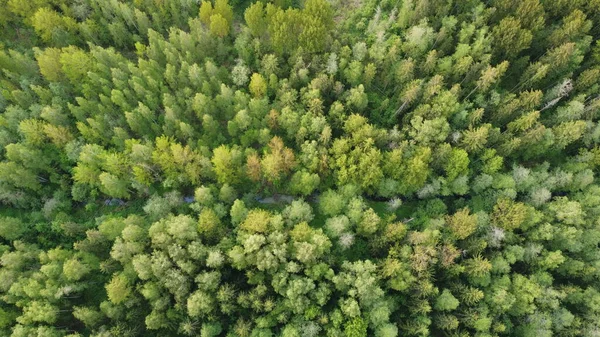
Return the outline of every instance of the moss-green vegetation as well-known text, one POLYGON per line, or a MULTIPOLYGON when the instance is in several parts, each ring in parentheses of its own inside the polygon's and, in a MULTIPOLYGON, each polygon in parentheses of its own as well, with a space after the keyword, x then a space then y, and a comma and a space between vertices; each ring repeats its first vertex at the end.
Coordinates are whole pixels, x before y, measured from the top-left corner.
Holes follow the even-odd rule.
POLYGON ((596 180, 600 166, 600 0, 348 0, 110 0, 0 0, 0 337, 124 336, 281 337, 512 336, 599 336, 600 327, 600 186, 596 180))

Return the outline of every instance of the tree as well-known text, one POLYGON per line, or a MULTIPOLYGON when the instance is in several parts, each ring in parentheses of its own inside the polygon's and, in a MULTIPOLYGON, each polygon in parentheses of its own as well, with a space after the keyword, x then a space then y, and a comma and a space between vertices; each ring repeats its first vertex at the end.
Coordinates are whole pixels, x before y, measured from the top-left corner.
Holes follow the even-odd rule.
POLYGON ((456 179, 459 175, 466 174, 468 169, 469 161, 468 153, 465 150, 453 148, 448 160, 444 168, 448 179, 452 180, 456 179))
POLYGON ((233 204, 230 211, 231 221, 236 225, 242 222, 246 217, 248 213, 248 209, 246 208, 244 203, 242 200, 236 199, 233 204))
POLYGON ((206 25, 210 25, 211 20, 211 16, 214 14, 213 7, 211 1, 202 1, 199 11, 199 16, 202 23, 206 25))
POLYGON ((477 214, 469 214, 470 210, 467 208, 463 208, 451 216, 446 216, 446 221, 453 235, 454 235, 459 239, 465 239, 475 232, 477 228, 477 214))
POLYGON ((101 222, 98 226, 98 231, 104 235, 108 240, 114 241, 122 232, 126 225, 122 218, 118 217, 114 217, 112 218, 108 218, 101 222))
POLYGON ((12 241, 19 239, 21 235, 23 235, 26 231, 26 225, 18 218, 6 216, 2 216, 4 217, 0 217, 0 237, 4 238, 5 240, 12 241))
POLYGON ((519 20, 513 17, 508 16, 501 20, 493 29, 492 33, 495 49, 500 59, 510 59, 514 58, 523 50, 528 48, 531 44, 533 36, 531 32, 528 30, 521 28, 521 24, 519 20))
POLYGON ((68 280, 75 281, 79 280, 91 271, 89 267, 85 264, 75 258, 66 261, 63 266, 63 272, 65 276, 68 280))
POLYGON ((334 190, 329 189, 320 195, 319 201, 319 208, 320 212, 327 216, 333 216, 337 215, 341 213, 346 204, 346 201, 343 196, 334 190))
POLYGON ((201 235, 201 237, 209 241, 214 241, 220 238, 224 232, 220 219, 217 215, 212 209, 208 208, 204 208, 201 212, 199 216, 198 225, 198 231, 201 235))
POLYGON ((321 181, 318 174, 308 172, 304 170, 296 172, 292 175, 290 183, 290 189, 293 193, 298 194, 304 196, 308 196, 317 189, 321 181))
POLYGON ((209 294, 201 290, 197 290, 188 298, 187 303, 187 308, 188 312, 191 317, 201 317, 209 314, 214 308, 214 301, 213 297, 209 294))
POLYGON ((240 228, 249 232, 254 233, 262 233, 267 232, 271 218, 271 214, 266 211, 257 209, 253 209, 247 213, 246 217, 242 223, 241 222, 240 228))
POLYGON ((322 52, 325 48, 327 44, 330 30, 333 28, 333 10, 329 2, 322 0, 309 0, 304 3, 304 7, 302 11, 301 18, 303 27, 299 36, 299 42, 303 49, 309 52, 322 52))
MULTIPOLYGON (((247 83, 249 79, 250 71, 244 64, 242 60, 238 60, 236 65, 232 70, 231 74, 233 83, 239 86, 243 86, 247 83)), ((259 3, 260 5, 260 2, 256 2, 259 3)))
POLYGON ((459 302, 448 289, 443 289, 442 294, 437 297, 435 304, 435 309, 441 311, 450 311, 455 309, 459 306, 459 302))
POLYGON ((120 178, 112 174, 106 172, 102 172, 98 177, 103 191, 108 195, 117 198, 129 198, 130 196, 128 185, 129 185, 128 181, 120 178))
POLYGON ((597 179, 600 157, 600 0, 378 1, 278 0, 269 1, 185 0, 176 1, 0 0, 0 336, 26 337, 166 335, 249 337, 434 336, 598 336, 600 323, 600 188, 597 179))
POLYGON ((592 22, 586 19, 586 15, 580 10, 576 9, 567 16, 563 18, 563 24, 560 28, 553 31, 549 38, 552 46, 558 46, 566 42, 573 41, 582 35, 587 34, 592 27, 592 22))
POLYGON ((58 316, 58 309, 54 306, 46 301, 36 301, 34 300, 24 307, 23 312, 21 316, 17 318, 17 321, 22 324, 29 324, 35 322, 43 323, 52 324, 57 320, 58 316))
POLYGON ((210 32, 215 35, 222 38, 223 37, 227 36, 229 32, 229 24, 227 20, 220 14, 213 14, 210 18, 210 32))
POLYGON ((37 34, 47 43, 54 42, 60 45, 68 45, 69 40, 73 41, 73 36, 71 36, 76 30, 76 22, 73 18, 66 16, 62 16, 55 11, 46 7, 40 7, 31 18, 32 24, 37 34), (60 39, 67 37, 66 41, 60 39))
POLYGON ((378 229, 381 220, 379 216, 374 212, 372 208, 368 208, 363 214, 361 219, 357 226, 357 233, 362 235, 367 236, 374 234, 378 229))
POLYGON ((586 126, 585 122, 581 121, 571 121, 562 123, 552 128, 552 131, 554 134, 556 145, 560 150, 564 148, 571 143, 576 141, 582 136, 585 131, 586 126))
POLYGON ((267 89, 267 85, 265 79, 260 74, 256 73, 254 73, 251 77, 249 88, 250 93, 251 93, 256 97, 263 97, 266 93, 267 89))
POLYGON ((195 151, 188 145, 184 146, 176 142, 172 138, 165 136, 160 136, 155 141, 155 148, 152 154, 152 160, 163 170, 167 184, 176 184, 186 182, 196 183, 204 175, 208 174, 207 169, 210 169, 210 163, 207 163, 208 159, 204 157, 195 151))
POLYGON ((347 105, 355 109, 354 111, 360 112, 366 108, 368 104, 368 96, 364 91, 364 87, 361 83, 357 87, 350 90, 346 100, 347 105))
POLYGON ((128 278, 123 274, 115 274, 112 278, 110 282, 106 285, 106 289, 108 297, 112 303, 117 304, 121 303, 126 300, 131 293, 131 290, 128 278))
POLYGON ((89 328, 93 328, 99 324, 102 320, 104 318, 103 314, 92 308, 88 307, 74 307, 73 316, 85 324, 89 328))
POLYGON ((53 82, 59 81, 62 78, 63 74, 60 61, 61 53, 60 49, 56 48, 47 48, 42 51, 40 50, 36 53, 36 57, 40 71, 40 72, 48 81, 53 82))
POLYGON ((333 144, 331 151, 332 155, 330 165, 334 170, 337 180, 339 186, 351 183, 357 183, 360 187, 371 193, 379 183, 383 175, 381 168, 382 152, 376 148, 374 143, 380 136, 380 131, 368 123, 364 117, 354 114, 349 117, 344 126, 344 130, 348 136, 336 139, 333 144))
POLYGON ((346 323, 344 327, 344 333, 346 337, 367 337, 367 329, 368 325, 361 317, 356 317, 346 323))
POLYGON ((268 145, 269 152, 262 157, 260 164, 263 177, 268 181, 274 184, 279 183, 296 165, 295 157, 292 150, 286 147, 285 146, 281 138, 276 136, 272 138, 268 145))
POLYGON ((225 145, 221 145, 213 151, 213 156, 211 160, 218 180, 221 184, 229 183, 234 185, 240 183, 243 175, 242 171, 243 165, 243 154, 240 149, 236 147, 230 148, 225 145))
MULTIPOLYGON (((169 216, 160 220, 158 224, 156 222, 149 230, 150 236, 154 238, 153 234, 162 235, 158 231, 164 227, 165 227, 167 233, 178 243, 184 243, 193 240, 197 238, 196 223, 194 218, 186 215, 178 215, 176 216, 169 216)), ((200 222, 197 226, 200 227, 200 222)))
POLYGON ((229 25, 232 23, 233 17, 233 9, 231 5, 229 4, 229 0, 215 0, 214 10, 214 14, 216 14, 220 15, 226 20, 229 25))
POLYGON ((308 223, 313 220, 314 216, 310 205, 302 200, 295 200, 283 210, 282 215, 289 226, 295 225, 295 224, 303 222, 307 222, 308 223))
POLYGON ((154 195, 148 200, 146 204, 143 208, 144 212, 150 215, 150 219, 157 220, 167 215, 175 208, 181 204, 181 196, 177 191, 166 193, 164 196, 154 195))
POLYGON ((491 219, 492 223, 497 227, 508 230, 513 230, 520 227, 526 219, 528 214, 527 208, 524 204, 516 202, 506 198, 502 198, 495 204, 491 219))
POLYGON ((257 37, 261 37, 265 32, 267 28, 267 22, 265 17, 265 13, 264 6, 262 2, 255 2, 248 7, 247 7, 244 13, 244 17, 246 24, 250 30, 253 36, 257 37))
POLYGON ((478 90, 487 91, 491 86, 491 85, 496 83, 499 79, 506 71, 509 65, 508 61, 504 61, 495 67, 489 66, 482 71, 480 76, 476 83, 476 87, 464 98, 466 99, 473 93, 478 90))
POLYGON ((269 19, 268 29, 270 40, 274 50, 279 54, 291 53, 298 45, 299 39, 297 32, 302 32, 302 14, 299 10, 291 8, 284 10, 280 8, 274 9, 274 13, 269 13, 269 8, 267 5, 267 16, 269 19))
POLYGON ((34 119, 29 119, 27 120, 23 120, 19 125, 19 131, 24 137, 27 143, 36 146, 40 146, 46 141, 43 129, 45 125, 42 121, 34 119))
POLYGON ((84 51, 74 46, 63 48, 59 60, 62 67, 62 71, 73 84, 78 83, 82 80, 87 77, 87 73, 92 69, 93 63, 92 58, 84 51))

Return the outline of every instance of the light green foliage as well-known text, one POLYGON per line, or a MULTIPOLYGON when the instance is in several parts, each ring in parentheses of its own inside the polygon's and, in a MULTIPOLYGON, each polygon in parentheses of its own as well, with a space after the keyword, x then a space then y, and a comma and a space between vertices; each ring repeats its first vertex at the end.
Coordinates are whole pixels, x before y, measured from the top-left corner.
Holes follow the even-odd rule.
POLYGON ((600 322, 600 189, 596 181, 600 164, 600 0, 340 1, 326 0, 196 1, 0 0, 0 336, 25 337, 95 336, 316 337, 477 336, 597 336, 600 322))
POLYGON ((167 193, 165 196, 154 195, 149 199, 143 209, 152 219, 159 219, 169 214, 173 209, 181 204, 181 196, 178 192, 175 191, 167 193))
POLYGON ((470 213, 468 208, 463 208, 465 209, 460 210, 451 216, 446 217, 446 221, 448 226, 453 234, 459 239, 465 239, 473 233, 477 228, 477 215, 473 214, 468 214, 470 213))
POLYGON ((181 242, 185 242, 187 240, 194 240, 198 235, 195 229, 195 219, 186 215, 179 215, 165 218, 152 225, 149 230, 149 233, 154 242, 156 237, 162 235, 161 231, 164 225, 164 230, 174 239, 181 242))
POLYGON ((166 177, 166 183, 171 184, 194 183, 198 182, 205 171, 204 169, 207 165, 207 158, 194 151, 189 145, 184 146, 168 137, 163 136, 156 139, 156 146, 152 154, 152 159, 163 171, 166 177))
POLYGON ((33 301, 25 307, 21 316, 17 318, 17 321, 22 324, 39 323, 45 323, 52 324, 56 321, 58 314, 58 309, 47 302, 43 301, 33 301))
POLYGON ((210 18, 210 32, 215 35, 219 37, 223 37, 229 34, 229 24, 227 20, 221 15, 219 14, 213 14, 210 18))
POLYGON ((238 224, 242 222, 246 217, 248 213, 248 210, 242 200, 236 199, 233 204, 230 211, 231 220, 234 224, 238 224))
POLYGON ((577 140, 582 136, 584 132, 586 127, 585 122, 581 121, 572 121, 570 122, 565 122, 555 126, 552 130, 554 134, 556 144, 560 149, 564 148, 571 143, 577 140))
POLYGON ((344 336, 347 337, 366 337, 367 335, 367 323, 359 317, 357 317, 351 320, 350 320, 345 324, 344 329, 344 336))
POLYGON ((302 31, 299 37, 299 43, 307 52, 319 52, 324 50, 329 39, 330 31, 334 27, 333 14, 333 10, 329 2, 324 0, 306 0, 302 12, 302 31))
POLYGON ((312 221, 314 217, 311 206, 307 203, 302 200, 295 200, 281 212, 287 224, 291 226, 303 222, 308 222, 312 221))
POLYGON ((320 211, 324 214, 328 216, 333 216, 341 213, 346 203, 343 196, 339 193, 333 190, 328 190, 320 195, 319 203, 320 211))
POLYGON ((60 49, 56 48, 47 48, 37 53, 36 57, 41 74, 49 81, 59 81, 63 74, 60 61, 61 55, 60 49))
POLYGON ((381 221, 378 215, 369 207, 364 213, 363 211, 362 217, 360 221, 357 225, 357 233, 362 235, 367 236, 374 234, 377 230, 381 221))
POLYGON ((384 164, 383 166, 384 174, 398 182, 397 191, 403 194, 409 194, 423 187, 429 174, 429 163, 431 159, 431 150, 425 147, 415 149, 411 157, 402 147, 386 153, 384 164))
POLYGON ((215 337, 219 335, 221 333, 222 329, 221 325, 218 323, 206 323, 202 325, 202 327, 200 335, 202 337, 215 337))
POLYGON ((314 190, 316 190, 320 183, 320 179, 318 174, 314 173, 310 173, 305 171, 299 171, 294 174, 291 178, 290 185, 290 190, 294 193, 304 196, 310 195, 314 190))
POLYGON ((494 208, 491 219, 492 223, 501 228, 509 230, 512 230, 520 227, 525 220, 528 212, 527 208, 524 204, 515 202, 509 199, 503 198, 498 201, 494 208))
POLYGON ((33 119, 29 119, 27 120, 23 120, 19 125, 19 132, 22 134, 26 141, 28 143, 35 146, 40 146, 46 139, 43 131, 44 127, 44 123, 41 121, 33 119))
POLYGON ((214 197, 210 188, 204 186, 200 186, 195 190, 194 195, 194 200, 199 204, 203 206, 211 206, 214 202, 214 197))
POLYGON ((500 52, 503 57, 507 57, 514 58, 521 51, 529 47, 533 37, 530 31, 522 28, 519 20, 513 17, 506 17, 500 21, 498 25, 494 27, 492 34, 494 43, 498 45, 500 52))
POLYGON ((346 103, 350 108, 353 111, 359 112, 364 110, 368 104, 368 96, 364 91, 364 87, 361 83, 357 88, 350 89, 349 93, 346 99, 346 103))
POLYGON ((4 217, 0 217, 0 236, 6 240, 12 241, 18 239, 26 230, 26 225, 18 218, 6 216, 4 217))
MULTIPOLYGON (((250 74, 250 70, 244 64, 241 60, 238 60, 238 64, 233 68, 231 74, 234 85, 235 84, 239 86, 243 86, 248 82, 250 74)), ((260 4, 260 1, 256 3, 260 4)))
POLYGON ((274 48, 277 52, 282 54, 290 52, 299 45, 307 52, 319 52, 324 50, 329 37, 330 31, 333 27, 333 11, 330 4, 326 1, 322 0, 309 0, 304 3, 304 8, 300 10, 289 8, 286 10, 279 8, 275 9, 267 7, 267 15, 270 19, 268 26, 269 35, 274 48))
POLYGON ((437 298, 435 302, 435 306, 434 306, 436 310, 445 311, 450 311, 455 309, 459 306, 459 302, 448 289, 444 289, 440 295, 437 298))
POLYGON ((468 169, 469 161, 467 152, 461 149, 453 149, 444 168, 447 176, 449 180, 453 180, 459 176, 466 173, 468 169))
POLYGON ((214 300, 211 295, 205 292, 199 290, 193 293, 189 298, 187 302, 187 308, 188 312, 191 317, 201 317, 210 313, 214 308, 214 300))
POLYGON ((394 337, 398 336, 398 328, 393 324, 386 324, 377 328, 375 332, 375 336, 378 337, 394 337))
POLYGON ((265 80, 263 76, 257 73, 254 73, 251 77, 249 87, 249 91, 256 97, 261 97, 265 95, 267 89, 267 85, 265 80))
POLYGON ((262 233, 267 232, 271 218, 271 214, 264 210, 257 209, 249 211, 245 219, 241 224, 240 228, 249 232, 262 233))
POLYGON ((104 193, 110 196, 118 198, 129 198, 130 194, 128 188, 128 183, 125 179, 120 179, 119 177, 107 172, 102 172, 98 177, 100 182, 101 188, 104 193))
POLYGON ((212 1, 202 1, 199 11, 199 17, 201 22, 208 27, 211 34, 221 38, 228 35, 232 24, 233 15, 233 11, 227 0, 216 0, 213 7, 212 1))
POLYGON ((231 5, 230 5, 228 0, 215 0, 214 7, 214 11, 213 13, 221 15, 228 23, 231 23, 233 18, 233 10, 231 5))
POLYGON ((106 286, 106 289, 108 297, 112 303, 117 304, 121 303, 126 300, 129 295, 131 294, 131 290, 130 286, 129 281, 125 275, 120 274, 114 276, 111 280, 106 286))
POLYGON ((324 235, 322 229, 315 230, 309 227, 309 226, 305 221, 294 226, 293 230, 289 233, 293 241, 293 251, 292 256, 299 261, 305 264, 311 264, 328 253, 331 247, 331 243, 326 235, 324 235))
POLYGON ((63 268, 63 272, 66 278, 72 281, 77 281, 90 272, 90 268, 86 265, 77 259, 73 258, 73 259, 68 260, 64 263, 63 268))
POLYGON ((218 239, 223 230, 220 220, 217 215, 213 210, 209 208, 204 208, 201 212, 199 216, 198 225, 198 230, 203 238, 207 239, 212 240, 218 239))
POLYGON ((335 238, 339 237, 343 234, 348 231, 350 227, 350 223, 349 219, 345 215, 341 215, 327 219, 325 226, 328 236, 335 238))
MULTIPOLYGON (((59 36, 63 38, 68 37, 68 34, 72 34, 76 29, 76 21, 72 18, 68 16, 62 16, 54 10, 47 8, 39 8, 31 18, 31 23, 38 35, 46 42, 51 42, 59 40, 59 36)), ((65 41, 59 41, 63 43, 65 41)))
POLYGON ((271 184, 278 185, 281 181, 296 165, 295 156, 292 150, 286 146, 281 138, 274 136, 268 143, 268 152, 264 154, 262 158, 259 162, 257 157, 248 157, 247 166, 249 171, 250 178, 254 180, 259 180, 261 174, 265 180, 271 184))
POLYGON ((366 191, 372 190, 379 182, 383 175, 381 168, 382 153, 373 144, 381 135, 380 131, 368 124, 365 118, 358 115, 354 114, 349 117, 344 126, 344 129, 351 138, 341 138, 334 141, 332 148, 332 161, 331 166, 337 169, 337 179, 339 185, 344 185, 350 183, 356 183, 366 191))
POLYGON ((91 308, 87 307, 74 307, 73 316, 82 322, 88 327, 92 328, 98 324, 103 318, 103 315, 99 312, 91 308))
POLYGON ((243 155, 239 149, 235 147, 231 149, 225 145, 222 145, 214 150, 212 159, 211 159, 218 181, 223 184, 227 183, 230 184, 234 184, 239 183, 242 177, 243 155))
POLYGON ((220 188, 219 193, 219 200, 228 204, 229 204, 233 203, 236 198, 236 192, 234 188, 230 185, 226 183, 220 188))
POLYGON ((87 73, 91 68, 93 64, 90 56, 86 52, 75 47, 70 46, 62 50, 59 60, 62 68, 62 71, 72 83, 77 83, 84 79, 87 75, 87 73))
POLYGON ((122 232, 126 225, 122 218, 110 218, 103 221, 98 227, 99 232, 103 234, 107 239, 112 240, 116 239, 122 232))
POLYGON ((267 22, 265 17, 265 13, 264 6, 263 2, 257 1, 247 7, 244 13, 245 22, 248 27, 253 35, 259 37, 263 35, 267 28, 267 22))
POLYGON ((210 23, 210 17, 214 14, 213 9, 212 2, 210 1, 202 1, 201 6, 200 4, 199 15, 200 19, 205 25, 209 25, 210 23))
POLYGON ((580 225, 584 223, 583 219, 585 215, 583 210, 578 202, 574 201, 570 201, 565 197, 557 197, 548 207, 555 215, 557 220, 569 225, 580 225))

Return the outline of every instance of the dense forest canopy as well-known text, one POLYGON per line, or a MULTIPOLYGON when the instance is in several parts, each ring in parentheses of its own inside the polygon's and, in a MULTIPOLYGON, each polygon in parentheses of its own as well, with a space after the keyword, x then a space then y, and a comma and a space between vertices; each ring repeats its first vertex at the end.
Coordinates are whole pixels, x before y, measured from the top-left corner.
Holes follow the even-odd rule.
POLYGON ((600 184, 594 179, 600 172, 600 0, 132 0, 0 0, 0 336, 25 337, 95 336, 307 337, 486 336, 600 336, 600 184))

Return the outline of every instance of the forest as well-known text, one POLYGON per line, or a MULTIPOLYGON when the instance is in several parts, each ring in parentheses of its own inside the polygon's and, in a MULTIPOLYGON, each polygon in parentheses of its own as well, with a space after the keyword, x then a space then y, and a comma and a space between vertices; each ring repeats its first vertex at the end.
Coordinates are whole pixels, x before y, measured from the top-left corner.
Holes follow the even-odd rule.
POLYGON ((469 337, 600 337, 600 182, 594 178, 600 173, 600 0, 0 0, 0 337, 100 337, 169 336, 232 337, 469 337))

